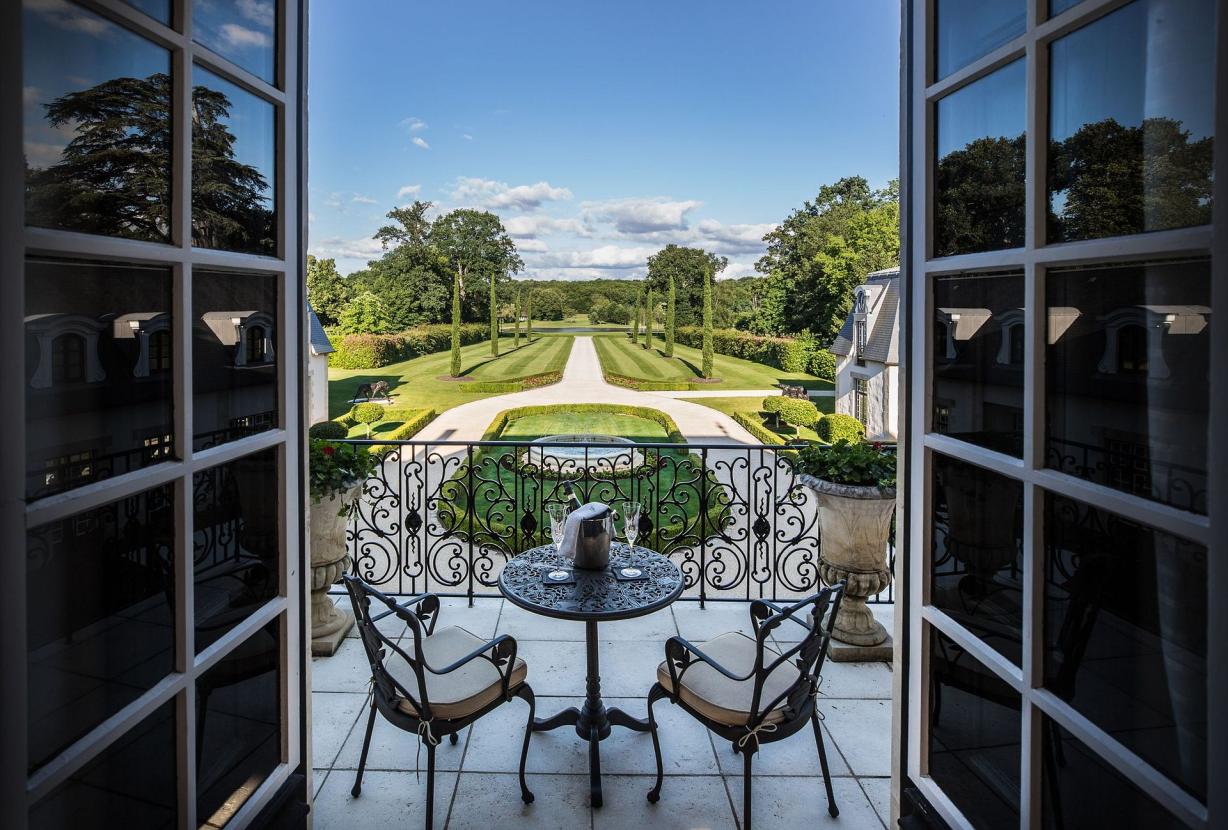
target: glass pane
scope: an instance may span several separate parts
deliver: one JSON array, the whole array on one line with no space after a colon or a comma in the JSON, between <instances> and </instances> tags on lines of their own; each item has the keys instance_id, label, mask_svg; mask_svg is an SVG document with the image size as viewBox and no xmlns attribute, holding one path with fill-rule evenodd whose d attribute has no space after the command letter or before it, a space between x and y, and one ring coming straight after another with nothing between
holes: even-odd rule
<instances>
[{"instance_id":1,"label":"glass pane","mask_svg":"<svg viewBox=\"0 0 1228 830\"><path fill-rule=\"evenodd\" d=\"M277 278L269 275L200 271L193 275L193 312L196 317L193 333L194 423L194 448L199 450L274 428L278 423L277 403L278 371L276 354L277 332Z\"/></svg>"},{"instance_id":2,"label":"glass pane","mask_svg":"<svg viewBox=\"0 0 1228 830\"><path fill-rule=\"evenodd\" d=\"M140 10L156 20L165 24L169 25L171 21L171 0L123 0L129 5Z\"/></svg>"},{"instance_id":3,"label":"glass pane","mask_svg":"<svg viewBox=\"0 0 1228 830\"><path fill-rule=\"evenodd\" d=\"M276 0L192 0L193 38L198 42L269 83L273 83L276 52Z\"/></svg>"},{"instance_id":4,"label":"glass pane","mask_svg":"<svg viewBox=\"0 0 1228 830\"><path fill-rule=\"evenodd\" d=\"M281 760L281 712L279 656L279 620L275 619L238 646L197 681L197 731L199 746L197 805L198 819L202 827L221 828L235 814Z\"/></svg>"},{"instance_id":5,"label":"glass pane","mask_svg":"<svg viewBox=\"0 0 1228 830\"><path fill-rule=\"evenodd\" d=\"M1023 488L1020 482L936 453L933 458L933 547L931 571L930 601L1017 665L1021 665L1022 603Z\"/></svg>"},{"instance_id":6,"label":"glass pane","mask_svg":"<svg viewBox=\"0 0 1228 830\"><path fill-rule=\"evenodd\" d=\"M111 830L118 827L134 830L169 830L177 826L176 734L174 704L168 701L33 807L29 815L29 827L33 830Z\"/></svg>"},{"instance_id":7,"label":"glass pane","mask_svg":"<svg viewBox=\"0 0 1228 830\"><path fill-rule=\"evenodd\" d=\"M1026 0L936 0L936 52L937 80L985 55L1023 33L1026 27Z\"/></svg>"},{"instance_id":8,"label":"glass pane","mask_svg":"<svg viewBox=\"0 0 1228 830\"><path fill-rule=\"evenodd\" d=\"M1215 0L1138 0L1054 42L1051 48L1051 96L1049 168L1049 242L1059 242L1209 224L1212 216Z\"/></svg>"},{"instance_id":9,"label":"glass pane","mask_svg":"<svg viewBox=\"0 0 1228 830\"><path fill-rule=\"evenodd\" d=\"M937 101L937 163L935 189L934 257L1018 247L1024 244L1025 212L1025 60L1019 60Z\"/></svg>"},{"instance_id":10,"label":"glass pane","mask_svg":"<svg viewBox=\"0 0 1228 830\"><path fill-rule=\"evenodd\" d=\"M172 487L168 485L27 531L27 589L29 724L30 770L40 767L79 738L172 672L174 655L173 574L174 509Z\"/></svg>"},{"instance_id":11,"label":"glass pane","mask_svg":"<svg viewBox=\"0 0 1228 830\"><path fill-rule=\"evenodd\" d=\"M1206 796L1207 720L1207 548L1064 497L1045 494L1045 686L1137 754L1200 798Z\"/></svg>"},{"instance_id":12,"label":"glass pane","mask_svg":"<svg viewBox=\"0 0 1228 830\"><path fill-rule=\"evenodd\" d=\"M1048 326L1047 367L1047 466L1123 491L1191 511L1206 513L1211 266L1206 260L1052 270L1047 277Z\"/></svg>"},{"instance_id":13,"label":"glass pane","mask_svg":"<svg viewBox=\"0 0 1228 830\"><path fill-rule=\"evenodd\" d=\"M1016 456L1022 456L1023 415L1024 325L1024 281L1021 272L1002 274L977 274L935 278L933 285L933 431Z\"/></svg>"},{"instance_id":14,"label":"glass pane","mask_svg":"<svg viewBox=\"0 0 1228 830\"><path fill-rule=\"evenodd\" d=\"M1049 0L1049 17L1051 18L1079 4L1083 0Z\"/></svg>"},{"instance_id":15,"label":"glass pane","mask_svg":"<svg viewBox=\"0 0 1228 830\"><path fill-rule=\"evenodd\" d=\"M168 268L122 266L52 260L29 260L26 264L26 496L31 500L174 458L171 279Z\"/></svg>"},{"instance_id":16,"label":"glass pane","mask_svg":"<svg viewBox=\"0 0 1228 830\"><path fill-rule=\"evenodd\" d=\"M206 70L195 66L193 98L192 242L195 246L272 256L276 254L275 197L275 114L273 105Z\"/></svg>"},{"instance_id":17,"label":"glass pane","mask_svg":"<svg viewBox=\"0 0 1228 830\"><path fill-rule=\"evenodd\" d=\"M197 651L203 650L270 599L278 595L279 582L278 509L278 471L276 450L269 450L194 474L194 596Z\"/></svg>"},{"instance_id":18,"label":"glass pane","mask_svg":"<svg viewBox=\"0 0 1228 830\"><path fill-rule=\"evenodd\" d=\"M1091 750L1053 720L1042 716L1042 826L1056 830L1084 827L1181 828L1185 826L1100 758Z\"/></svg>"},{"instance_id":19,"label":"glass pane","mask_svg":"<svg viewBox=\"0 0 1228 830\"><path fill-rule=\"evenodd\" d=\"M26 166L26 222L32 225L162 242L171 242L170 220L172 151L170 53L123 28L74 4L26 1L24 10L23 89L24 151Z\"/></svg>"},{"instance_id":20,"label":"glass pane","mask_svg":"<svg viewBox=\"0 0 1228 830\"><path fill-rule=\"evenodd\" d=\"M929 758L930 775L973 826L992 828L1019 826L1021 697L1005 682L936 628L928 626L931 637L929 665L931 696Z\"/></svg>"}]
</instances>

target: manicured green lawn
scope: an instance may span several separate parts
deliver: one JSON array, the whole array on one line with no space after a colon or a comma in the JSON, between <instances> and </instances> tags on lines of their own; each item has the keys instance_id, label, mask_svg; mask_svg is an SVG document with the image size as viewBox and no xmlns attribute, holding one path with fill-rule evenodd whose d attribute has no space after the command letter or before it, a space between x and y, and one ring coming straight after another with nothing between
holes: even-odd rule
<instances>
[{"instance_id":1,"label":"manicured green lawn","mask_svg":"<svg viewBox=\"0 0 1228 830\"><path fill-rule=\"evenodd\" d=\"M329 417L335 417L347 411L352 406L348 402L360 384L386 379L392 388L394 406L411 406L419 408L433 408L440 413L452 407L498 393L476 393L463 391L463 382L439 379L450 372L451 352L442 351L376 369L360 370L329 370ZM491 358L488 341L462 347L462 374L479 381L507 381L552 371L561 371L566 364L573 341L569 335L537 339L529 346L523 340L519 349L512 347L513 338L505 335L500 342L501 357Z\"/></svg>"},{"instance_id":2,"label":"manicured green lawn","mask_svg":"<svg viewBox=\"0 0 1228 830\"><path fill-rule=\"evenodd\" d=\"M535 335L538 331L549 332L553 329L570 328L584 328L596 331L607 331L611 332L624 331L628 329L628 325L610 324L602 324L594 325L589 322L587 315L572 315L558 321L533 320L533 327ZM503 322L504 331L508 330L508 324ZM523 321L521 325L522 332L526 329Z\"/></svg>"},{"instance_id":3,"label":"manicured green lawn","mask_svg":"<svg viewBox=\"0 0 1228 830\"><path fill-rule=\"evenodd\" d=\"M652 382L685 383L699 379L702 362L701 350L679 344L675 344L675 357L667 358L663 355L664 339L659 337L654 340L655 349L646 350L623 336L598 336L594 340L604 372ZM715 354L713 372L720 382L702 384L701 389L770 389L783 382L803 386L809 389L832 389L832 383L805 373L789 372L762 364L725 355Z\"/></svg>"},{"instance_id":4,"label":"manicured green lawn","mask_svg":"<svg viewBox=\"0 0 1228 830\"><path fill-rule=\"evenodd\" d=\"M765 426L788 440L799 437L811 440L818 440L818 436L812 429L806 428L795 429L782 423L778 427L762 411L762 397L738 397L710 398L692 398L683 400L711 408L731 416L738 412L759 415ZM834 411L834 397L819 397L811 399L822 414L829 414Z\"/></svg>"},{"instance_id":5,"label":"manicured green lawn","mask_svg":"<svg viewBox=\"0 0 1228 830\"><path fill-rule=\"evenodd\" d=\"M609 435L626 438L640 442L663 442L668 440L668 434L662 426L654 422L631 415L607 413L572 413L528 416L511 421L501 432L499 440L530 440L546 436L564 434L590 434Z\"/></svg>"}]
</instances>

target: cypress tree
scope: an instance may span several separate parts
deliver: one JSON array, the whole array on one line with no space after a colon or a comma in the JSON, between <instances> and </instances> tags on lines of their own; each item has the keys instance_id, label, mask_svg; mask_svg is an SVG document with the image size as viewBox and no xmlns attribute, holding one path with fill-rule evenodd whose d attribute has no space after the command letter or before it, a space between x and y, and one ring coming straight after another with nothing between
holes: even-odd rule
<instances>
[{"instance_id":1,"label":"cypress tree","mask_svg":"<svg viewBox=\"0 0 1228 830\"><path fill-rule=\"evenodd\" d=\"M490 335L491 355L495 357L499 357L499 333L497 313L496 286L494 273L492 272L490 279L489 302L490 330Z\"/></svg>"},{"instance_id":2,"label":"cypress tree","mask_svg":"<svg viewBox=\"0 0 1228 830\"><path fill-rule=\"evenodd\" d=\"M533 341L532 322L532 296L530 291L525 301L526 331L526 342L531 345Z\"/></svg>"},{"instance_id":3,"label":"cypress tree","mask_svg":"<svg viewBox=\"0 0 1228 830\"><path fill-rule=\"evenodd\" d=\"M460 322L461 318L460 276L458 271L454 278L452 305L451 334L451 377L460 377L462 365L461 354Z\"/></svg>"},{"instance_id":4,"label":"cypress tree","mask_svg":"<svg viewBox=\"0 0 1228 830\"><path fill-rule=\"evenodd\" d=\"M632 340L633 344L638 344L640 340L640 332L641 318L643 299L643 290L642 285L637 291L635 303L632 316Z\"/></svg>"},{"instance_id":5,"label":"cypress tree","mask_svg":"<svg viewBox=\"0 0 1228 830\"><path fill-rule=\"evenodd\" d=\"M645 348L650 350L654 344L654 330L655 326L654 315L654 298L652 289L648 288L645 307L646 317Z\"/></svg>"},{"instance_id":6,"label":"cypress tree","mask_svg":"<svg viewBox=\"0 0 1228 830\"><path fill-rule=\"evenodd\" d=\"M520 323L520 318L522 309L521 300L521 291L517 287L514 297L514 313L515 317L514 328L514 344L517 349L520 345L521 336Z\"/></svg>"},{"instance_id":7,"label":"cypress tree","mask_svg":"<svg viewBox=\"0 0 1228 830\"><path fill-rule=\"evenodd\" d=\"M712 377L714 355L713 336L713 293L711 267L705 269L703 292L703 328L702 351L702 376L707 379Z\"/></svg>"},{"instance_id":8,"label":"cypress tree","mask_svg":"<svg viewBox=\"0 0 1228 830\"><path fill-rule=\"evenodd\" d=\"M667 307L665 326L665 336L666 340L665 353L666 357L673 357L675 349L676 327L676 285L674 276L670 274L668 282Z\"/></svg>"}]
</instances>

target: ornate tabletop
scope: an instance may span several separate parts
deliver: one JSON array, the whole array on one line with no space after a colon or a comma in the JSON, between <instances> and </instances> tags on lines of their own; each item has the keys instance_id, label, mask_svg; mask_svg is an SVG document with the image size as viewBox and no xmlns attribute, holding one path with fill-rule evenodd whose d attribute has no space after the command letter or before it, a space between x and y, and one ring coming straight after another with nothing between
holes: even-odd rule
<instances>
[{"instance_id":1,"label":"ornate tabletop","mask_svg":"<svg viewBox=\"0 0 1228 830\"><path fill-rule=\"evenodd\" d=\"M685 584L680 569L666 557L646 548L616 542L610 545L610 567L600 572L574 568L574 584L548 584L543 581L543 573L561 568L571 569L571 562L551 545L531 549L509 560L499 579L500 590L513 603L534 613L564 619L595 622L630 618L649 614L670 604L680 596ZM615 568L638 568L646 579L622 581L615 576Z\"/></svg>"}]
</instances>

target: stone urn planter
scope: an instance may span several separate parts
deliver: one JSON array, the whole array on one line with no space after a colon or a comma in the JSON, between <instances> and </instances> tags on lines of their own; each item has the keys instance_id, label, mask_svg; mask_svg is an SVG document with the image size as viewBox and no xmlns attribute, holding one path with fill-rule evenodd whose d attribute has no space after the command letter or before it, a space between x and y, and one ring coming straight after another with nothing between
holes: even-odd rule
<instances>
[{"instance_id":1,"label":"stone urn planter","mask_svg":"<svg viewBox=\"0 0 1228 830\"><path fill-rule=\"evenodd\" d=\"M332 656L354 623L354 618L351 613L338 608L328 594L330 587L337 582L351 564L346 537L346 528L349 518L349 507L361 496L363 485L358 483L345 490L310 506L311 593L310 598L312 649L313 656Z\"/></svg>"},{"instance_id":2,"label":"stone urn planter","mask_svg":"<svg viewBox=\"0 0 1228 830\"><path fill-rule=\"evenodd\" d=\"M865 601L890 585L892 578L887 557L887 548L896 501L894 488L838 484L803 473L799 478L816 496L821 537L819 576L825 585L833 585L845 579L847 585L833 628L833 637L841 642L860 647L880 646L888 640L888 632L873 616Z\"/></svg>"}]
</instances>

